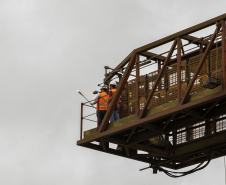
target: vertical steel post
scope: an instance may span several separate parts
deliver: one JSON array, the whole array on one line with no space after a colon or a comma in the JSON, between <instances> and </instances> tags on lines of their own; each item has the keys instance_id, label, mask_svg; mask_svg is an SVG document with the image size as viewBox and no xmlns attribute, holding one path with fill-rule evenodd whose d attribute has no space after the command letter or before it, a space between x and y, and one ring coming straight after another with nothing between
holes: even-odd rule
<instances>
[{"instance_id":1,"label":"vertical steel post","mask_svg":"<svg viewBox=\"0 0 226 185\"><path fill-rule=\"evenodd\" d=\"M189 66L189 59L186 59L186 83L188 86L190 79Z\"/></svg>"},{"instance_id":2,"label":"vertical steel post","mask_svg":"<svg viewBox=\"0 0 226 185\"><path fill-rule=\"evenodd\" d=\"M177 99L178 105L180 105L182 92L181 91L181 38L178 37L177 40Z\"/></svg>"},{"instance_id":3,"label":"vertical steel post","mask_svg":"<svg viewBox=\"0 0 226 185\"><path fill-rule=\"evenodd\" d=\"M226 21L224 20L223 19L221 23L222 27L222 71L223 87L224 91L226 88Z\"/></svg>"},{"instance_id":4,"label":"vertical steel post","mask_svg":"<svg viewBox=\"0 0 226 185\"><path fill-rule=\"evenodd\" d=\"M80 140L82 140L83 124L83 103L81 103L81 118L80 123L81 121L80 130Z\"/></svg>"},{"instance_id":5,"label":"vertical steel post","mask_svg":"<svg viewBox=\"0 0 226 185\"><path fill-rule=\"evenodd\" d=\"M208 67L207 65L208 72L208 76L210 79L211 75L211 62L210 53L208 56Z\"/></svg>"},{"instance_id":6,"label":"vertical steel post","mask_svg":"<svg viewBox=\"0 0 226 185\"><path fill-rule=\"evenodd\" d=\"M145 78L145 99L147 99L148 95L149 86L148 79L148 75L146 73Z\"/></svg>"},{"instance_id":7,"label":"vertical steel post","mask_svg":"<svg viewBox=\"0 0 226 185\"><path fill-rule=\"evenodd\" d=\"M160 73L161 67L161 61L159 59L158 64L158 73ZM158 86L158 91L162 90L161 89L162 83L161 79Z\"/></svg>"},{"instance_id":8,"label":"vertical steel post","mask_svg":"<svg viewBox=\"0 0 226 185\"><path fill-rule=\"evenodd\" d=\"M214 117L213 120L213 131L215 135L216 133L216 117Z\"/></svg>"},{"instance_id":9,"label":"vertical steel post","mask_svg":"<svg viewBox=\"0 0 226 185\"><path fill-rule=\"evenodd\" d=\"M139 54L136 54L135 58L136 68L136 110L135 108L136 112L136 119L139 119L140 111L140 67Z\"/></svg>"},{"instance_id":10,"label":"vertical steel post","mask_svg":"<svg viewBox=\"0 0 226 185\"><path fill-rule=\"evenodd\" d=\"M177 143L177 131L173 131L173 145L175 146Z\"/></svg>"}]
</instances>

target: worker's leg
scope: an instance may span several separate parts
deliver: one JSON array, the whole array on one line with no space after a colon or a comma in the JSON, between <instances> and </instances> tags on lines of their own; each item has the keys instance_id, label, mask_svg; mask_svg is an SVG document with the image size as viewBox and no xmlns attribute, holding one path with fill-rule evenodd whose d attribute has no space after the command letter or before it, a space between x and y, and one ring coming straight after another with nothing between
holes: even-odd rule
<instances>
[{"instance_id":1,"label":"worker's leg","mask_svg":"<svg viewBox=\"0 0 226 185\"><path fill-rule=\"evenodd\" d=\"M120 109L117 105L114 111L114 121L119 120L119 111Z\"/></svg>"},{"instance_id":2,"label":"worker's leg","mask_svg":"<svg viewBox=\"0 0 226 185\"><path fill-rule=\"evenodd\" d=\"M106 113L106 111L101 111L103 110L99 111L99 126L100 126L103 120Z\"/></svg>"},{"instance_id":3,"label":"worker's leg","mask_svg":"<svg viewBox=\"0 0 226 185\"><path fill-rule=\"evenodd\" d=\"M100 114L101 116L100 111L98 112L97 110L97 118L98 120L98 116L99 116L98 125L100 126L102 121L101 118ZM98 114L99 114L99 115L98 115Z\"/></svg>"},{"instance_id":4,"label":"worker's leg","mask_svg":"<svg viewBox=\"0 0 226 185\"><path fill-rule=\"evenodd\" d=\"M113 112L110 119L110 123L114 121L114 110Z\"/></svg>"}]
</instances>

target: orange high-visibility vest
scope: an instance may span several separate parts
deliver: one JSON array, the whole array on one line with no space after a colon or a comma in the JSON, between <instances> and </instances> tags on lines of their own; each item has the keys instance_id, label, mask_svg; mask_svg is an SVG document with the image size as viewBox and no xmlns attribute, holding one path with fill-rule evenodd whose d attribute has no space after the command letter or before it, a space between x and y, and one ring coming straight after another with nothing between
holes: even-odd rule
<instances>
[{"instance_id":1,"label":"orange high-visibility vest","mask_svg":"<svg viewBox=\"0 0 226 185\"><path fill-rule=\"evenodd\" d=\"M99 110L103 110L107 111L108 107L108 103L109 95L108 94L104 92L105 93L99 93L100 97L99 98L99 103L98 101L99 105ZM97 108L98 110L98 105Z\"/></svg>"},{"instance_id":2,"label":"orange high-visibility vest","mask_svg":"<svg viewBox=\"0 0 226 185\"><path fill-rule=\"evenodd\" d=\"M116 91L116 89L112 89L110 90L112 93L112 100L114 97L114 95ZM119 101L120 103L120 97L117 103L117 106L120 107Z\"/></svg>"}]
</instances>

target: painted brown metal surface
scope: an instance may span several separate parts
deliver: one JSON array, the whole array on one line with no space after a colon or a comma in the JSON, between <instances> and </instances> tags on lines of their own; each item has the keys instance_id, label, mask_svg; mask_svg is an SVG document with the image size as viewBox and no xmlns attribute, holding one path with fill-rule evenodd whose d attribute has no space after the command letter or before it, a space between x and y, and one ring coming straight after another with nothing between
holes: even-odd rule
<instances>
[{"instance_id":1,"label":"painted brown metal surface","mask_svg":"<svg viewBox=\"0 0 226 185\"><path fill-rule=\"evenodd\" d=\"M138 52L142 52L148 50L149 50L160 45L162 45L169 42L174 40L178 37L182 37L182 36L190 34L194 32L205 28L209 26L213 25L217 22L221 20L226 19L226 14L224 14L222 15L217 17L204 22L191 27L182 31L181 31L169 36L154 42L141 47L136 49Z\"/></svg>"},{"instance_id":2,"label":"painted brown metal surface","mask_svg":"<svg viewBox=\"0 0 226 185\"><path fill-rule=\"evenodd\" d=\"M81 119L80 140L76 143L80 146L116 155L150 164L155 171L161 167L165 167L173 169L179 169L226 155L226 57L226 14L217 17L169 36L136 49L127 56L103 81L107 83L116 75L120 69L124 68L125 70L120 80L114 97L110 104L108 110L98 131L86 136L82 139L83 115L83 104L81 104ZM113 123L108 127L110 118L119 99L123 92L126 96L124 105L127 109L131 109L131 113L120 118L125 121ZM217 23L217 27L215 31L212 35L211 39L198 38L189 34ZM173 41L167 56L153 52L149 50L157 47ZM212 77L217 79L222 83L213 89L205 89L202 85L204 81ZM141 68L152 64L156 64L158 70L141 77ZM198 46L198 49L187 52L183 43L184 39ZM136 71L136 79L128 80L132 71ZM139 56L147 57L147 61L141 62ZM112 143L121 147L119 150L111 146ZM171 56L176 49L176 57ZM153 98L158 101L155 106ZM220 41L215 40L217 37Z\"/></svg>"},{"instance_id":3,"label":"painted brown metal surface","mask_svg":"<svg viewBox=\"0 0 226 185\"><path fill-rule=\"evenodd\" d=\"M182 84L181 79L181 39L179 38L177 38L177 97L178 105L180 104L181 100L181 95L182 97L181 90L181 82Z\"/></svg>"},{"instance_id":4,"label":"painted brown metal surface","mask_svg":"<svg viewBox=\"0 0 226 185\"><path fill-rule=\"evenodd\" d=\"M204 63L207 57L207 55L210 51L212 46L217 34L221 27L221 26L219 23L215 31L216 32L214 32L210 42L208 45L206 50L202 57L201 62L200 62L196 72L193 77L193 78L189 84L189 85L183 99L182 98L181 104L183 104L188 100L189 94L194 83Z\"/></svg>"},{"instance_id":5,"label":"painted brown metal surface","mask_svg":"<svg viewBox=\"0 0 226 185\"><path fill-rule=\"evenodd\" d=\"M221 23L222 25L222 61L224 62L222 62L223 76L222 74L223 80L223 88L226 89L226 21L224 20L223 19Z\"/></svg>"},{"instance_id":6,"label":"painted brown metal surface","mask_svg":"<svg viewBox=\"0 0 226 185\"><path fill-rule=\"evenodd\" d=\"M144 108L140 115L140 119L143 118L147 110L147 108L154 93L157 87L158 83L159 83L162 76L171 57L172 54L176 46L177 41L175 39L174 43L173 43L169 53L168 54L167 58L166 58L159 74L158 75L157 79L150 93L144 106Z\"/></svg>"},{"instance_id":7,"label":"painted brown metal surface","mask_svg":"<svg viewBox=\"0 0 226 185\"><path fill-rule=\"evenodd\" d=\"M129 75L131 72L135 63L134 56L135 58L135 54L134 53L131 57L125 72L118 86L115 94L114 97L111 102L105 116L99 129L98 128L98 133L99 133L103 132L106 128L110 119L111 116L117 103L117 102L119 99L124 86L125 86L127 80L129 76Z\"/></svg>"},{"instance_id":8,"label":"painted brown metal surface","mask_svg":"<svg viewBox=\"0 0 226 185\"><path fill-rule=\"evenodd\" d=\"M126 131L135 127L141 126L148 123L151 123L160 119L160 120L165 117L166 118L172 115L173 114L180 112L184 110L195 108L198 106L202 106L203 104L210 103L217 100L217 99L224 98L226 97L226 91L222 91L220 92L207 97L188 103L184 104L180 106L155 114L151 116L145 117L142 119L137 120L133 122L128 123L119 127L113 128L109 130L107 130L99 134L93 135L83 139L77 142L78 145L83 145L83 144L97 140L100 138L102 138L110 136ZM176 123L175 125L171 124L174 125L170 127L166 130L169 131L171 130L169 129L179 129L180 125L178 126ZM182 124L182 127L186 126Z\"/></svg>"},{"instance_id":9,"label":"painted brown metal surface","mask_svg":"<svg viewBox=\"0 0 226 185\"><path fill-rule=\"evenodd\" d=\"M140 65L139 56L137 53L135 57L136 69L136 119L139 119L140 111Z\"/></svg>"}]
</instances>

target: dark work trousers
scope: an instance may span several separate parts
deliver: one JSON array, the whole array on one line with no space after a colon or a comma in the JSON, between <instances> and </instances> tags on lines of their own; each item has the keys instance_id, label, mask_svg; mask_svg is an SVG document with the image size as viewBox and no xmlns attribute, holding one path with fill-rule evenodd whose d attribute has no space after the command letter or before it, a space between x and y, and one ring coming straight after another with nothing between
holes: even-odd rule
<instances>
[{"instance_id":1,"label":"dark work trousers","mask_svg":"<svg viewBox=\"0 0 226 185\"><path fill-rule=\"evenodd\" d=\"M103 110L99 110L99 124L98 122L99 126L100 126L102 122L102 120L103 120L106 113L107 112ZM98 115L98 110L97 112L97 117Z\"/></svg>"}]
</instances>

